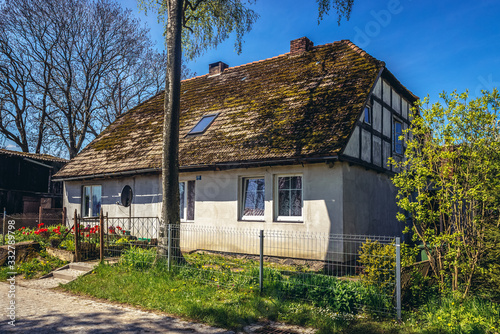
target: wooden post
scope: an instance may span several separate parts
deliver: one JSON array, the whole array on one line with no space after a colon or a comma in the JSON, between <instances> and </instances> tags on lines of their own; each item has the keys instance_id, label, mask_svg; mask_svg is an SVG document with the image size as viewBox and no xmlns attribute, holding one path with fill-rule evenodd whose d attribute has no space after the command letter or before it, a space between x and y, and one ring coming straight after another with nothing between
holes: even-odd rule
<instances>
[{"instance_id":1,"label":"wooden post","mask_svg":"<svg viewBox=\"0 0 500 334\"><path fill-rule=\"evenodd\" d=\"M100 262L102 263L104 260L104 219L103 210L101 207L100 214L100 223L99 227L100 243Z\"/></svg>"},{"instance_id":2,"label":"wooden post","mask_svg":"<svg viewBox=\"0 0 500 334\"><path fill-rule=\"evenodd\" d=\"M66 226L67 213L66 208L67 207L63 207L62 214L62 222L61 226Z\"/></svg>"},{"instance_id":3,"label":"wooden post","mask_svg":"<svg viewBox=\"0 0 500 334\"><path fill-rule=\"evenodd\" d=\"M39 219L38 223L40 224L43 223L43 208L40 204L39 209Z\"/></svg>"},{"instance_id":4,"label":"wooden post","mask_svg":"<svg viewBox=\"0 0 500 334\"><path fill-rule=\"evenodd\" d=\"M74 234L75 240L74 238L75 250L75 261L78 262L79 260L79 224L77 216L77 211L75 208L74 215Z\"/></svg>"}]
</instances>

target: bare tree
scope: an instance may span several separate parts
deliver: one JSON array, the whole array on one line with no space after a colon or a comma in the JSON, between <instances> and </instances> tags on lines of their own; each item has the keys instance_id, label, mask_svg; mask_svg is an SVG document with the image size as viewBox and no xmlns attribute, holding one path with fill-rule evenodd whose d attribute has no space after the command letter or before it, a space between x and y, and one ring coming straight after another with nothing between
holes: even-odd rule
<instances>
[{"instance_id":1,"label":"bare tree","mask_svg":"<svg viewBox=\"0 0 500 334\"><path fill-rule=\"evenodd\" d=\"M75 156L80 149L125 111L160 91L164 83L166 57L154 50L146 28L140 26L139 21L133 18L130 11L122 9L117 3L109 0L8 0L0 8L0 121L0 133L20 146L22 150L39 152L43 150L58 151L71 158Z\"/></svg>"}]
</instances>

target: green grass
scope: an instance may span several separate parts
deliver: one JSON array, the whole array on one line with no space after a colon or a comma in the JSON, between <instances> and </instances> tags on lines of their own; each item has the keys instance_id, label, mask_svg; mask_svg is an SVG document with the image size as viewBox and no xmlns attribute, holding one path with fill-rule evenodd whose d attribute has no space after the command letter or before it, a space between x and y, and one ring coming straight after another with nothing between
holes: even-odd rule
<instances>
[{"instance_id":1,"label":"green grass","mask_svg":"<svg viewBox=\"0 0 500 334\"><path fill-rule=\"evenodd\" d=\"M276 320L298 325L315 327L326 333L332 329L342 330L354 321L354 317L340 315L325 308L313 306L309 303L289 300L279 300L271 296L262 296L253 288L240 289L218 286L202 282L196 279L179 279L180 272L170 273L163 270L154 268L148 271L141 271L120 266L101 265L95 269L93 273L68 284L63 289L112 301L139 306L149 309L158 310L192 320L231 329L240 329L261 319Z\"/></svg>"},{"instance_id":2,"label":"green grass","mask_svg":"<svg viewBox=\"0 0 500 334\"><path fill-rule=\"evenodd\" d=\"M273 264L265 267L265 287L262 296L258 291L258 278L257 261L231 258L210 254L186 254L187 265L174 268L167 272L165 262L152 263L152 250L133 248L123 253L119 265L99 265L91 275L85 276L61 288L76 293L161 311L186 319L235 330L264 319L316 328L318 333L392 333L415 334L447 333L454 334L499 334L499 305L474 298L463 300L450 296L441 298L437 297L418 309L404 314L405 321L400 324L390 318L381 318L362 310L353 308L353 303L360 303L372 307L390 307L386 298L381 298L379 292L358 282L348 282L323 275L309 275L309 269L305 268L299 273L293 273L292 267ZM305 289L305 284L312 286Z\"/></svg>"},{"instance_id":3,"label":"green grass","mask_svg":"<svg viewBox=\"0 0 500 334\"><path fill-rule=\"evenodd\" d=\"M68 263L55 257L49 256L43 249L39 256L28 261L19 263L16 263L14 270L10 269L10 267L5 265L0 268L0 281L4 281L11 276L8 272L15 272L20 275L25 279L37 278L46 274Z\"/></svg>"},{"instance_id":4,"label":"green grass","mask_svg":"<svg viewBox=\"0 0 500 334\"><path fill-rule=\"evenodd\" d=\"M408 318L407 325L412 328L419 329L419 332L427 334L436 333L452 333L456 334L469 333L500 333L500 305L492 302L480 299L476 297L469 297L465 299L450 294L445 296L434 298L414 312Z\"/></svg>"}]
</instances>

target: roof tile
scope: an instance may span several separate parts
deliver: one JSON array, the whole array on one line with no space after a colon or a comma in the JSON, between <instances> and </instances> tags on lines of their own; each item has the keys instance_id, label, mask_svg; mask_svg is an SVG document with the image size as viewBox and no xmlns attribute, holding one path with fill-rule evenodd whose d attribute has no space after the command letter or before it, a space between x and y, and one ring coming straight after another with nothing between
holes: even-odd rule
<instances>
[{"instance_id":1,"label":"roof tile","mask_svg":"<svg viewBox=\"0 0 500 334\"><path fill-rule=\"evenodd\" d=\"M372 87L384 64L367 54L349 41L341 41L316 47L295 57L287 54L226 69L221 75L213 76L203 75L183 81L181 87L181 103L179 156L181 168L185 167L245 161L262 161L274 159L331 156L339 153L346 144ZM132 109L114 122L56 175L63 178L161 167L163 108L163 92ZM220 113L210 127L201 135L186 135L203 116L211 113Z\"/></svg>"}]
</instances>

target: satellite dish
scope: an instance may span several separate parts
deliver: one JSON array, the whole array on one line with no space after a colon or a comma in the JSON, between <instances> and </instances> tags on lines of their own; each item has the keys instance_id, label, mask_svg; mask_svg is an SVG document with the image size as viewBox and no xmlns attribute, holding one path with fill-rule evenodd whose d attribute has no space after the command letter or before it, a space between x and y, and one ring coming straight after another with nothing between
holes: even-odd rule
<instances>
[{"instance_id":1,"label":"satellite dish","mask_svg":"<svg viewBox=\"0 0 500 334\"><path fill-rule=\"evenodd\" d=\"M125 185L121 192L121 205L124 205L122 206L127 207L131 205L133 198L133 193L132 189L129 185Z\"/></svg>"}]
</instances>

